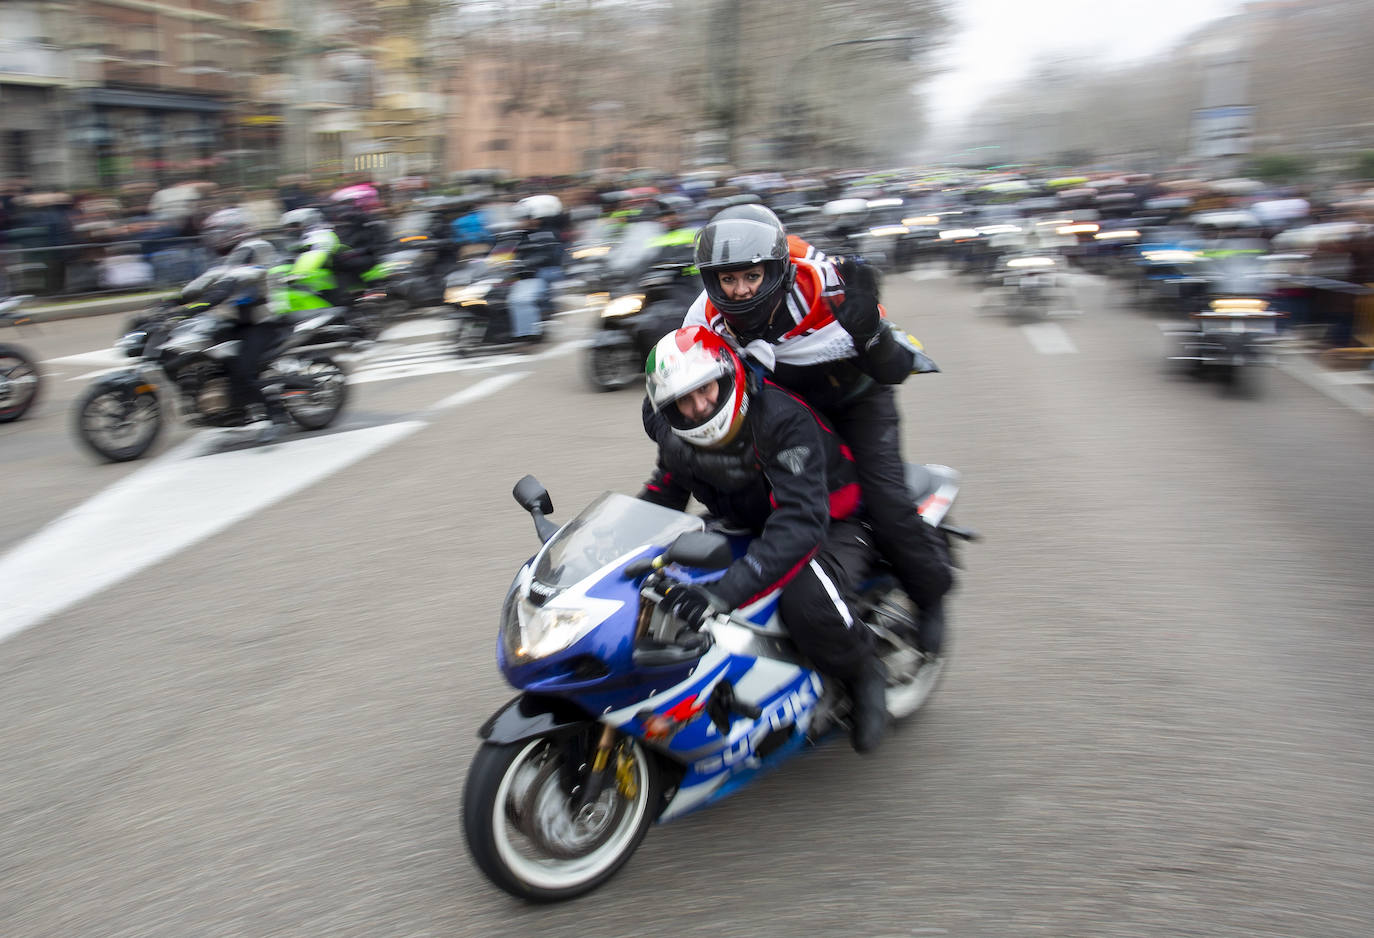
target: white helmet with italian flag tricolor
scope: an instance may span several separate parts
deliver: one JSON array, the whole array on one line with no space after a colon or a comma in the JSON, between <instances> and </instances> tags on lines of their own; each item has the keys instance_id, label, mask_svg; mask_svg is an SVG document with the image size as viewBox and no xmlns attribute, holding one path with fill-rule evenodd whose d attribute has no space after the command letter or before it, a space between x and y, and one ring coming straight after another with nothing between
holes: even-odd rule
<instances>
[{"instance_id":1,"label":"white helmet with italian flag tricolor","mask_svg":"<svg viewBox=\"0 0 1374 938\"><path fill-rule=\"evenodd\" d=\"M743 425L748 406L747 381L740 358L721 336L700 325L678 329L659 340L646 360L646 383L651 405L664 416L677 436L696 447L713 448L723 446L734 440ZM692 414L685 413L678 401L697 391L703 391ZM701 410L700 398L709 403L709 409Z\"/></svg>"}]
</instances>

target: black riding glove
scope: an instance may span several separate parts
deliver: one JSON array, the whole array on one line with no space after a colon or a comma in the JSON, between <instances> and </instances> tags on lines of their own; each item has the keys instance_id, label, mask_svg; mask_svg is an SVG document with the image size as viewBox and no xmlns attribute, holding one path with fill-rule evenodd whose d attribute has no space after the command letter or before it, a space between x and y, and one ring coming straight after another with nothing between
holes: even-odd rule
<instances>
[{"instance_id":1,"label":"black riding glove","mask_svg":"<svg viewBox=\"0 0 1374 938\"><path fill-rule=\"evenodd\" d=\"M680 584L669 587L665 593L664 608L683 621L691 631L697 631L708 616L719 611L718 600L703 587L687 584Z\"/></svg>"},{"instance_id":2,"label":"black riding glove","mask_svg":"<svg viewBox=\"0 0 1374 938\"><path fill-rule=\"evenodd\" d=\"M881 325L881 314L879 308L879 274L873 266L853 259L844 259L836 266L844 283L845 298L834 310L834 317L848 332L859 350L864 350L873 343L878 336Z\"/></svg>"}]
</instances>

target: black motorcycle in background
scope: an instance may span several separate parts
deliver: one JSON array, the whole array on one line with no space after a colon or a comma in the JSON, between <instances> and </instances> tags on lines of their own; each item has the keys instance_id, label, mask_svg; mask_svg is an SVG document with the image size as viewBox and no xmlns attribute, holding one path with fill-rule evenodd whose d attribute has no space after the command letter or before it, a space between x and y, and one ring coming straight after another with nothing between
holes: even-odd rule
<instances>
[{"instance_id":1,"label":"black motorcycle in background","mask_svg":"<svg viewBox=\"0 0 1374 938\"><path fill-rule=\"evenodd\" d=\"M392 241L378 265L385 273L385 293L396 306L396 312L414 311L443 304L447 278L457 264L457 247L447 234L444 216L438 211L422 210L403 214L392 226Z\"/></svg>"},{"instance_id":2,"label":"black motorcycle in background","mask_svg":"<svg viewBox=\"0 0 1374 938\"><path fill-rule=\"evenodd\" d=\"M36 401L40 387L40 375L36 362L19 346L7 343L0 343L0 423L12 422L23 417ZM14 326L30 321L18 311L32 297L24 295L0 299L0 326Z\"/></svg>"},{"instance_id":3,"label":"black motorcycle in background","mask_svg":"<svg viewBox=\"0 0 1374 938\"><path fill-rule=\"evenodd\" d=\"M695 266L689 263L665 263L652 266L641 275L633 290L610 298L598 316L596 331L588 348L585 372L590 385L598 391L613 391L642 381L646 359L651 349L661 337L679 327L687 310L700 292L700 283Z\"/></svg>"},{"instance_id":4,"label":"black motorcycle in background","mask_svg":"<svg viewBox=\"0 0 1374 938\"><path fill-rule=\"evenodd\" d=\"M233 322L206 310L172 306L133 319L115 347L137 362L132 367L100 377L77 401L74 413L77 438L95 454L110 462L129 461L143 456L158 437L165 416L174 399L192 423L203 426L240 427L248 425L250 416L234 401L226 362L237 353ZM346 374L329 352L350 346L352 330L337 308L307 311L284 317L290 327L264 358L263 377L268 378L292 421L308 431L329 426L340 415L348 395Z\"/></svg>"},{"instance_id":5,"label":"black motorcycle in background","mask_svg":"<svg viewBox=\"0 0 1374 938\"><path fill-rule=\"evenodd\" d=\"M510 291L519 281L535 276L535 271L527 264L517 258L514 248L496 249L483 258L473 261L449 275L443 298L451 325L450 335L454 352L460 357L500 350L518 343L511 337L509 298ZM541 311L541 318L546 321L552 313L551 305Z\"/></svg>"},{"instance_id":6,"label":"black motorcycle in background","mask_svg":"<svg viewBox=\"0 0 1374 938\"><path fill-rule=\"evenodd\" d=\"M1262 389L1262 368L1277 361L1273 346L1278 337L1278 322L1285 314L1269 306L1274 293L1272 280L1262 266L1257 249L1207 258L1202 266L1206 291L1185 322L1160 324L1168 347L1165 357L1166 368L1201 378L1218 378L1222 388L1239 393L1259 394Z\"/></svg>"}]
</instances>

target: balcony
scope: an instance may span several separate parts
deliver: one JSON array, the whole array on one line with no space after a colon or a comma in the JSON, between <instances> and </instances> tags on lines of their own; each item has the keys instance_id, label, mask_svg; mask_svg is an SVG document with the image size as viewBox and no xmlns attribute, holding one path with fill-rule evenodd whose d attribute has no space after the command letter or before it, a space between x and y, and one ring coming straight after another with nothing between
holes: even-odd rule
<instances>
[{"instance_id":1,"label":"balcony","mask_svg":"<svg viewBox=\"0 0 1374 938\"><path fill-rule=\"evenodd\" d=\"M74 81L69 64L56 49L26 40L0 40L0 81L28 84L53 85L66 85Z\"/></svg>"}]
</instances>

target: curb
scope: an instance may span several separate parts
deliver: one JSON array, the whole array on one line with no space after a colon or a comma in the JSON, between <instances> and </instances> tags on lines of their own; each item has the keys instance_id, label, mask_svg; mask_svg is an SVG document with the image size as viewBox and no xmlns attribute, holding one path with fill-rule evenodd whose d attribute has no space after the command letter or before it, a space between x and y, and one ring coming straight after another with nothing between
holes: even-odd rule
<instances>
[{"instance_id":1,"label":"curb","mask_svg":"<svg viewBox=\"0 0 1374 938\"><path fill-rule=\"evenodd\" d=\"M148 306L170 295L170 292L145 292L58 303L28 306L23 309L23 315L34 323L39 323L128 312Z\"/></svg>"},{"instance_id":2,"label":"curb","mask_svg":"<svg viewBox=\"0 0 1374 938\"><path fill-rule=\"evenodd\" d=\"M1368 390L1358 385L1333 382L1327 376L1331 373L1301 354L1281 355L1276 364L1279 370L1366 417L1374 417L1374 384Z\"/></svg>"}]
</instances>

